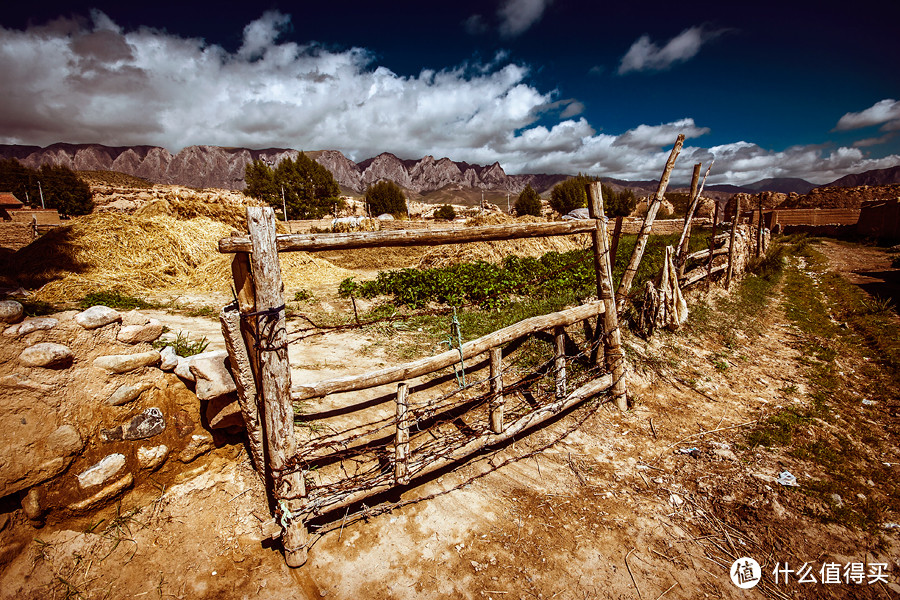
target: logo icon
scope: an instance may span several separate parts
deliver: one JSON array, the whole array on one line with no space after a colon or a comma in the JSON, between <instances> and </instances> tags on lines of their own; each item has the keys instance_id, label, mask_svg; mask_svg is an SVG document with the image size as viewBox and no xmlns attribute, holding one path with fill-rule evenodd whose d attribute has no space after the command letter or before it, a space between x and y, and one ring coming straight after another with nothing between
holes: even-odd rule
<instances>
[{"instance_id":1,"label":"logo icon","mask_svg":"<svg viewBox=\"0 0 900 600\"><path fill-rule=\"evenodd\" d=\"M761 581L761 567L753 558L745 557L740 557L732 565L730 571L730 577L735 586L742 589L749 589L754 587Z\"/></svg>"}]
</instances>

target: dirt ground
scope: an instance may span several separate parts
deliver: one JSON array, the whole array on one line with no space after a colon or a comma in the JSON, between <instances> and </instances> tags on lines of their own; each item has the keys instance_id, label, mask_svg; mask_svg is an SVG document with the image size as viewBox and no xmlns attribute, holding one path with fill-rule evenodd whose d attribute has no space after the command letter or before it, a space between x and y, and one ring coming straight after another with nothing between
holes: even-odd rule
<instances>
[{"instance_id":1,"label":"dirt ground","mask_svg":"<svg viewBox=\"0 0 900 600\"><path fill-rule=\"evenodd\" d=\"M900 528L873 534L809 519L809 498L775 482L780 471L791 470L802 486L815 476L778 451L745 447L745 432L777 409L804 401L808 383L803 357L797 349L798 332L782 312L776 296L767 311L752 316L763 335L740 335L731 349L687 334L659 334L650 343L627 336L630 356L645 367L630 370L627 383L634 408L621 414L610 403L585 405L493 452L482 454L458 470L420 481L390 500L401 505L384 513L375 506L353 518L331 513L318 521L308 563L298 570L286 568L278 544L267 539L269 512L263 487L238 437L182 472L160 479L156 488L133 490L120 504L87 518L50 522L37 530L8 506L0 516L0 598L362 598L381 599L468 598L472 599L727 598L900 598ZM392 348L372 333L347 332L305 340L291 352L294 382L368 371L393 360ZM887 584L773 584L772 568L787 561L795 568L805 563L885 563L891 574ZM728 576L734 558L753 557L762 565L764 584L750 590L737 589ZM842 272L860 271L856 256L829 242L823 249ZM900 456L896 447L881 459L900 471ZM204 331L216 347L215 331L207 320ZM880 263L867 263L861 270L880 272ZM679 368L657 362L675 356ZM191 323L172 322L172 329L187 329ZM899 520L894 506L885 519Z\"/></svg>"},{"instance_id":2,"label":"dirt ground","mask_svg":"<svg viewBox=\"0 0 900 600\"><path fill-rule=\"evenodd\" d=\"M900 306L900 269L891 267L893 254L880 247L852 245L833 240L823 240L822 249L826 255L833 271L839 273L872 296L891 300L895 307Z\"/></svg>"}]
</instances>

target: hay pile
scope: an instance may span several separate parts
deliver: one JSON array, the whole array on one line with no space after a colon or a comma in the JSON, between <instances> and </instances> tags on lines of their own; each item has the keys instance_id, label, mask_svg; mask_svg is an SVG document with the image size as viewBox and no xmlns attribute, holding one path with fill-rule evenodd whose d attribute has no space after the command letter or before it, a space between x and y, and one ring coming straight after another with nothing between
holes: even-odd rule
<instances>
[{"instance_id":1,"label":"hay pile","mask_svg":"<svg viewBox=\"0 0 900 600\"><path fill-rule=\"evenodd\" d=\"M511 240L478 242L437 246L428 249L417 265L418 268L433 268L481 260L489 262L498 263L509 255L539 257L550 251L564 252L585 247L589 242L589 237L585 234L571 236L562 236ZM467 220L465 226L476 226L497 225L511 223L532 223L547 222L543 218L530 216L512 217L504 214L490 213L483 216L478 216Z\"/></svg>"},{"instance_id":2,"label":"hay pile","mask_svg":"<svg viewBox=\"0 0 900 600\"><path fill-rule=\"evenodd\" d=\"M26 287L40 287L34 298L51 302L74 301L93 291L114 290L131 295L144 296L184 291L195 293L228 291L231 286L230 255L220 254L217 249L218 240L229 235L233 228L231 224L202 217L180 220L168 215L141 216L106 213L96 213L79 218L70 225L54 230L18 252L9 260L4 270ZM294 252L280 255L286 289L336 283L352 273L306 254Z\"/></svg>"}]
</instances>

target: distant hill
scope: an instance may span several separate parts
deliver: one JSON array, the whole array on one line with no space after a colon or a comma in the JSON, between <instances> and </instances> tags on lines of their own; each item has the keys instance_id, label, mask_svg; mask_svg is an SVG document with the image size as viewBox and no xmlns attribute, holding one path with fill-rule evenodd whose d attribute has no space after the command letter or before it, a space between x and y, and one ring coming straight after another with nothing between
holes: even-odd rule
<instances>
[{"instance_id":1,"label":"distant hill","mask_svg":"<svg viewBox=\"0 0 900 600\"><path fill-rule=\"evenodd\" d=\"M881 186L900 183L900 165L888 168L871 170L858 174L847 175L821 187L854 187L866 185L869 186Z\"/></svg>"},{"instance_id":2,"label":"distant hill","mask_svg":"<svg viewBox=\"0 0 900 600\"><path fill-rule=\"evenodd\" d=\"M758 190L749 187L726 184L707 185L705 189L713 191L728 193L732 194L741 193L754 193Z\"/></svg>"},{"instance_id":3,"label":"distant hill","mask_svg":"<svg viewBox=\"0 0 900 600\"><path fill-rule=\"evenodd\" d=\"M817 186L803 179L797 178L770 178L742 186L755 192L766 191L770 191L788 194L790 193L807 194Z\"/></svg>"}]
</instances>

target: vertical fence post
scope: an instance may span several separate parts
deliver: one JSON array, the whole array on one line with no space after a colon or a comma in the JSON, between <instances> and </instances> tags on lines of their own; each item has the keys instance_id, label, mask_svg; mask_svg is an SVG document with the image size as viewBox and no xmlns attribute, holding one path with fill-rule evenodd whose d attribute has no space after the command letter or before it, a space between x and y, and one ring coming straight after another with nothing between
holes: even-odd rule
<instances>
[{"instance_id":1,"label":"vertical fence post","mask_svg":"<svg viewBox=\"0 0 900 600\"><path fill-rule=\"evenodd\" d=\"M617 255L617 251L622 231L624 218L623 216L618 216L615 220L614 228L609 248L609 254L611 267L615 269Z\"/></svg>"},{"instance_id":2,"label":"vertical fence post","mask_svg":"<svg viewBox=\"0 0 900 600\"><path fill-rule=\"evenodd\" d=\"M636 244L616 293L616 299L620 306L624 307L624 300L628 294L642 258L653 223L664 196L674 164L681 150L685 138L684 134L679 134L666 164L655 195L648 205L648 211L638 235Z\"/></svg>"},{"instance_id":3,"label":"vertical fence post","mask_svg":"<svg viewBox=\"0 0 900 600\"><path fill-rule=\"evenodd\" d=\"M720 209L720 205L718 201L714 201L715 206L713 219L712 230L710 238L710 253L707 268L707 284L712 285L711 277L712 271L712 267L714 260L715 240L717 232L717 226L719 218Z\"/></svg>"},{"instance_id":4,"label":"vertical fence post","mask_svg":"<svg viewBox=\"0 0 900 600\"><path fill-rule=\"evenodd\" d=\"M503 432L504 428L504 411L505 401L503 393L502 364L502 350L499 346L490 349L490 384L491 388L490 415L490 426L492 432L498 434Z\"/></svg>"},{"instance_id":5,"label":"vertical fence post","mask_svg":"<svg viewBox=\"0 0 900 600\"><path fill-rule=\"evenodd\" d=\"M298 567L306 562L308 537L305 525L300 514L306 492L303 474L291 468L290 463L296 456L297 444L294 432L294 415L290 392L290 371L286 338L285 309L281 271L276 245L276 233L274 211L269 207L247 207L247 213L252 251L250 259L256 300L258 357L260 378L259 384L262 400L269 468L272 481L272 494L281 513L282 537L286 563L291 567Z\"/></svg>"},{"instance_id":6,"label":"vertical fence post","mask_svg":"<svg viewBox=\"0 0 900 600\"><path fill-rule=\"evenodd\" d=\"M736 233L739 220L740 220L741 202L740 195L736 194L734 197L735 204L733 212L732 222L732 226L730 234L729 251L728 264L726 278L726 288L730 287L730 284L733 277L734 271Z\"/></svg>"},{"instance_id":7,"label":"vertical fence post","mask_svg":"<svg viewBox=\"0 0 900 600\"><path fill-rule=\"evenodd\" d=\"M604 213L601 186L599 181L586 185L589 213L590 217L596 220L596 227L592 232L594 251L594 265L597 282L598 296L604 303L603 328L603 339L606 365L613 377L612 393L619 410L627 410L627 392L625 384L625 360L621 345L621 333L619 328L616 302L613 292L612 266L607 244L607 227ZM600 328L600 319L596 327Z\"/></svg>"},{"instance_id":8,"label":"vertical fence post","mask_svg":"<svg viewBox=\"0 0 900 600\"><path fill-rule=\"evenodd\" d=\"M763 220L762 197L761 193L758 200L758 210L756 250L756 258L760 257L762 253L762 236Z\"/></svg>"},{"instance_id":9,"label":"vertical fence post","mask_svg":"<svg viewBox=\"0 0 900 600\"><path fill-rule=\"evenodd\" d=\"M554 327L555 347L555 394L557 399L561 399L565 397L567 392L566 365L565 350L565 328L561 326Z\"/></svg>"},{"instance_id":10,"label":"vertical fence post","mask_svg":"<svg viewBox=\"0 0 900 600\"><path fill-rule=\"evenodd\" d=\"M402 382L397 386L396 405L396 423L394 477L395 484L404 485L409 482L408 462L409 454L409 426L408 403L408 383Z\"/></svg>"}]
</instances>

